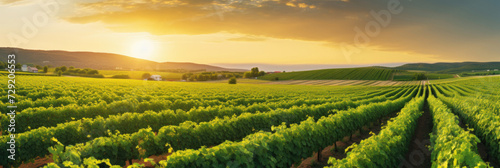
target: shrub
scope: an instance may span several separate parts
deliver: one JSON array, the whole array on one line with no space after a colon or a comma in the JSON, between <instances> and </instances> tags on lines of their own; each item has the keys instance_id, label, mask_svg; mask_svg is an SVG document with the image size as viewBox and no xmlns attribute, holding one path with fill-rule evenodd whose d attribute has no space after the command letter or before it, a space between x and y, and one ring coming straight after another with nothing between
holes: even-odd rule
<instances>
[{"instance_id":1,"label":"shrub","mask_svg":"<svg viewBox=\"0 0 500 168\"><path fill-rule=\"evenodd\" d=\"M86 72L88 75L93 75L98 74L98 71L96 70L90 70Z\"/></svg>"},{"instance_id":2,"label":"shrub","mask_svg":"<svg viewBox=\"0 0 500 168\"><path fill-rule=\"evenodd\" d=\"M149 79L151 76L151 74L149 73L145 73L142 75L142 79Z\"/></svg>"},{"instance_id":3,"label":"shrub","mask_svg":"<svg viewBox=\"0 0 500 168\"><path fill-rule=\"evenodd\" d=\"M228 83L231 84L236 84L237 82L236 78L234 77L233 77L229 79Z\"/></svg>"}]
</instances>

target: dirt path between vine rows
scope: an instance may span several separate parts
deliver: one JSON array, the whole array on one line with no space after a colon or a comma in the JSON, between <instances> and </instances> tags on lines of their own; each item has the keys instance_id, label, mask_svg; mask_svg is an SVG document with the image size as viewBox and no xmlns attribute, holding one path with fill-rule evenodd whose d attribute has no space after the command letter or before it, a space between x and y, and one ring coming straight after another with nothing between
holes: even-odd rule
<instances>
[{"instance_id":1,"label":"dirt path between vine rows","mask_svg":"<svg viewBox=\"0 0 500 168\"><path fill-rule=\"evenodd\" d=\"M432 145L430 143L430 133L432 133L433 124L432 117L430 113L428 103L425 99L424 108L424 112L417 122L417 126L411 141L408 152L405 157L401 159L400 168L427 168L431 167L431 153L428 146Z\"/></svg>"}]
</instances>

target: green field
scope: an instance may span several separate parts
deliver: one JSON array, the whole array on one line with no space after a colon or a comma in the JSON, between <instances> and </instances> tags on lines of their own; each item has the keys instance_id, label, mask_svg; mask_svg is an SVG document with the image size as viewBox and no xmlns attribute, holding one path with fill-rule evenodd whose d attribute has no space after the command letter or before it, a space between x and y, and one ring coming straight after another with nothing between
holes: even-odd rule
<instances>
[{"instance_id":1,"label":"green field","mask_svg":"<svg viewBox=\"0 0 500 168\"><path fill-rule=\"evenodd\" d=\"M166 72L148 71L139 71L111 70L98 70L99 74L101 74L105 76L103 77L110 78L115 75L127 75L132 79L142 79L142 75L145 73L149 73L152 75L161 75L163 79L170 80L181 80L183 73ZM53 74L55 69L56 68L49 68L47 74Z\"/></svg>"},{"instance_id":2,"label":"green field","mask_svg":"<svg viewBox=\"0 0 500 168\"><path fill-rule=\"evenodd\" d=\"M15 72L15 75L28 76L55 76L52 74L38 73L24 72ZM8 71L0 71L0 76L6 76L10 74Z\"/></svg>"},{"instance_id":3,"label":"green field","mask_svg":"<svg viewBox=\"0 0 500 168\"><path fill-rule=\"evenodd\" d=\"M380 68L347 68L343 69L329 69L306 71L292 72L269 74L258 78L268 80L274 80L277 78L280 80L328 80L332 79L353 80L391 80L393 73L399 71L397 70L386 69Z\"/></svg>"},{"instance_id":4,"label":"green field","mask_svg":"<svg viewBox=\"0 0 500 168\"><path fill-rule=\"evenodd\" d=\"M111 77L114 75L127 75L132 79L142 79L142 75L145 73L149 73L152 75L161 75L163 79L170 80L181 80L183 74L181 73L166 72L146 71L129 71L111 70L99 70L99 73L104 75L106 77Z\"/></svg>"},{"instance_id":5,"label":"green field","mask_svg":"<svg viewBox=\"0 0 500 168\"><path fill-rule=\"evenodd\" d=\"M31 161L38 163L46 156L55 160L46 167L59 167L67 165L95 166L99 163L125 166L150 157L154 159L157 167L289 167L301 164L302 160L312 157L316 151L330 147L366 129L375 129L383 119L381 130L372 136L365 137L351 146L343 158L328 157L322 162L329 167L355 167L362 165L377 167L397 167L401 162L400 158L412 152L412 137L423 128L417 126L418 121L427 114L434 128L425 133L431 134L429 148L433 149L429 161L433 166L464 167L485 167L489 161L500 160L500 142L499 93L500 77L470 78L457 80L447 79L442 84L393 86L336 86L270 85L253 82L235 84L202 82L169 82L120 79L101 79L73 77L17 76L16 93L18 112L15 117L16 125L16 155L22 156L14 161L1 157L0 164L4 167L27 165ZM8 149L10 137L6 134L10 119L4 112L0 117L1 131L0 148ZM7 82L1 84L1 111L7 111ZM476 151L479 140L485 147L490 160ZM475 131L472 132L460 126L457 118ZM7 150L0 150L0 156L10 155ZM327 151L335 154L345 151L341 149ZM0 76L6 82L8 76Z\"/></svg>"},{"instance_id":6,"label":"green field","mask_svg":"<svg viewBox=\"0 0 500 168\"><path fill-rule=\"evenodd\" d=\"M455 75L451 74L447 74L433 73L422 71L409 71L405 72L400 72L394 73L393 81L409 81L414 80L414 75L417 73L424 73L426 77L427 80L446 79L455 77Z\"/></svg>"}]
</instances>

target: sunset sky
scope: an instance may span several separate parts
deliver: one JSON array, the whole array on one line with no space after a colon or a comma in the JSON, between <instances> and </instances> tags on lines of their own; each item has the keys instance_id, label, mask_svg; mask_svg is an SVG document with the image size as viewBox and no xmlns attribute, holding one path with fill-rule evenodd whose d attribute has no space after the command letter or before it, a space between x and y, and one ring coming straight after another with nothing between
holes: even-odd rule
<instances>
[{"instance_id":1,"label":"sunset sky","mask_svg":"<svg viewBox=\"0 0 500 168\"><path fill-rule=\"evenodd\" d=\"M255 63L278 64L370 64L412 62L500 61L500 0L443 0L439 1L429 0L270 0L165 0L76 0L69 2L65 0L1 0L0 19L2 21L0 47L17 47L29 49L106 52L142 58L162 62L191 62L213 64L242 64Z\"/></svg>"}]
</instances>

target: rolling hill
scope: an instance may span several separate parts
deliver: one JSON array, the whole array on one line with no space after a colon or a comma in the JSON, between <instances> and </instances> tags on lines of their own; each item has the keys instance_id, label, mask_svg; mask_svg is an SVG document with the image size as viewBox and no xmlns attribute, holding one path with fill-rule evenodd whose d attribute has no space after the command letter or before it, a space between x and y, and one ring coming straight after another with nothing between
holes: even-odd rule
<instances>
[{"instance_id":1,"label":"rolling hill","mask_svg":"<svg viewBox=\"0 0 500 168\"><path fill-rule=\"evenodd\" d=\"M396 67L393 69L402 70L410 70L429 71L441 73L452 73L469 72L473 70L478 71L490 69L500 69L500 62L461 62L457 63L432 63L434 64L426 63L411 63Z\"/></svg>"},{"instance_id":2,"label":"rolling hill","mask_svg":"<svg viewBox=\"0 0 500 168\"><path fill-rule=\"evenodd\" d=\"M269 80L274 80L277 78L280 80L329 80L333 79L348 80L391 80L393 73L400 70L396 70L384 68L372 68L368 67L366 68L355 68L333 69L327 69L306 71L279 73L270 74L260 77L260 79Z\"/></svg>"},{"instance_id":3,"label":"rolling hill","mask_svg":"<svg viewBox=\"0 0 500 168\"><path fill-rule=\"evenodd\" d=\"M379 66L360 68L325 69L317 70L270 74L260 77L260 79L270 80L274 80L277 78L280 80L327 80L331 79L350 80L403 80L401 81L413 80L413 76L420 71L425 72L428 79L440 79L453 78L456 74L464 72L477 71L482 71L500 69L500 62L462 62L458 63L411 63L392 68Z\"/></svg>"},{"instance_id":4,"label":"rolling hill","mask_svg":"<svg viewBox=\"0 0 500 168\"><path fill-rule=\"evenodd\" d=\"M128 70L181 70L195 70L218 71L234 71L241 72L247 70L239 69L229 69L211 65L182 62L156 62L117 54L90 52L75 52L51 50L33 50L17 48L4 48L0 48L0 55L4 55L4 57L0 57L0 61L6 61L8 54L15 53L17 62L23 64L31 63L37 65L68 66L73 66L77 68L90 68L102 70L113 70L117 69Z\"/></svg>"}]
</instances>

